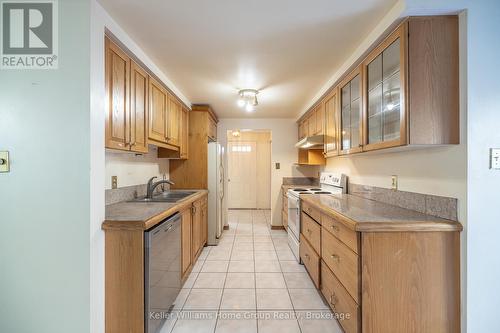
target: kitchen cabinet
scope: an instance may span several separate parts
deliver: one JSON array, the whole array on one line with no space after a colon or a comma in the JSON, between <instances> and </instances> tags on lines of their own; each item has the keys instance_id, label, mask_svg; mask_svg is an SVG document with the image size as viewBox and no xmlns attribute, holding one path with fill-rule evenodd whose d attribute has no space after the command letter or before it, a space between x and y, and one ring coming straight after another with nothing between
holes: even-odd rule
<instances>
[{"instance_id":1,"label":"kitchen cabinet","mask_svg":"<svg viewBox=\"0 0 500 333\"><path fill-rule=\"evenodd\" d=\"M181 116L182 108L180 102L173 96L169 93L168 98L169 102L169 106L167 116L167 136L166 134L167 143L176 146L180 145Z\"/></svg>"},{"instance_id":2,"label":"kitchen cabinet","mask_svg":"<svg viewBox=\"0 0 500 333\"><path fill-rule=\"evenodd\" d=\"M108 38L105 38L105 73L106 107L105 148L107 148L144 153L148 152L146 131L147 127L148 89L148 73L137 64L118 46Z\"/></svg>"},{"instance_id":3,"label":"kitchen cabinet","mask_svg":"<svg viewBox=\"0 0 500 333\"><path fill-rule=\"evenodd\" d=\"M129 150L130 130L130 120L129 116L130 110L129 98L130 90L130 58L118 46L106 38L105 42L106 56L105 62L106 107L107 112L106 119L106 147L123 150Z\"/></svg>"},{"instance_id":4,"label":"kitchen cabinet","mask_svg":"<svg viewBox=\"0 0 500 333\"><path fill-rule=\"evenodd\" d=\"M459 144L459 123L458 18L454 16L437 16L435 17L411 17L402 24L377 47L368 56L363 63L365 108L364 123L364 145L363 150L367 151L385 148L409 145Z\"/></svg>"},{"instance_id":5,"label":"kitchen cabinet","mask_svg":"<svg viewBox=\"0 0 500 333\"><path fill-rule=\"evenodd\" d=\"M337 156L339 152L338 145L338 105L337 90L335 89L327 95L323 102L324 106L325 118L325 141L324 152L326 157Z\"/></svg>"},{"instance_id":6,"label":"kitchen cabinet","mask_svg":"<svg viewBox=\"0 0 500 333\"><path fill-rule=\"evenodd\" d=\"M358 67L344 78L339 85L340 97L340 133L340 154L348 154L360 152L362 151L363 126L362 121L362 100L361 96L362 88L362 78L361 67Z\"/></svg>"},{"instance_id":7,"label":"kitchen cabinet","mask_svg":"<svg viewBox=\"0 0 500 333\"><path fill-rule=\"evenodd\" d=\"M288 199L287 192L285 188L282 188L282 224L285 230L288 230Z\"/></svg>"},{"instance_id":8,"label":"kitchen cabinet","mask_svg":"<svg viewBox=\"0 0 500 333\"><path fill-rule=\"evenodd\" d=\"M316 109L314 109L310 114L308 117L308 133L307 131L308 136L311 136L316 134L317 126L317 118Z\"/></svg>"},{"instance_id":9,"label":"kitchen cabinet","mask_svg":"<svg viewBox=\"0 0 500 333\"><path fill-rule=\"evenodd\" d=\"M324 165L326 164L326 160L323 154L323 150L321 149L298 149L298 161L297 165Z\"/></svg>"},{"instance_id":10,"label":"kitchen cabinet","mask_svg":"<svg viewBox=\"0 0 500 333\"><path fill-rule=\"evenodd\" d=\"M325 113L324 104L320 103L317 107L315 111L316 121L316 126L315 135L323 135L324 133L325 117Z\"/></svg>"},{"instance_id":11,"label":"kitchen cabinet","mask_svg":"<svg viewBox=\"0 0 500 333\"><path fill-rule=\"evenodd\" d=\"M131 61L131 82L130 111L130 131L131 135L130 150L135 152L148 153L148 132L147 134L148 123L147 119L148 113L149 76L146 71L133 61Z\"/></svg>"},{"instance_id":12,"label":"kitchen cabinet","mask_svg":"<svg viewBox=\"0 0 500 333\"><path fill-rule=\"evenodd\" d=\"M206 207L206 199L201 199L194 202L192 206L192 257L193 263L201 252L205 244L206 244L207 230L208 225Z\"/></svg>"},{"instance_id":13,"label":"kitchen cabinet","mask_svg":"<svg viewBox=\"0 0 500 333\"><path fill-rule=\"evenodd\" d=\"M189 113L188 120L189 124L188 127L189 133L187 137L190 157L194 156L197 158L171 160L169 164L169 169L170 179L176 184L171 186L172 189L208 189L208 143L217 132L217 117L209 105L193 105L192 109ZM168 157L159 150L158 157Z\"/></svg>"},{"instance_id":14,"label":"kitchen cabinet","mask_svg":"<svg viewBox=\"0 0 500 333\"><path fill-rule=\"evenodd\" d=\"M189 140L189 110L186 108L182 108L181 117L181 131L180 135L181 139L180 146L180 151L179 149L181 159L187 159L189 155L189 148L188 144Z\"/></svg>"},{"instance_id":15,"label":"kitchen cabinet","mask_svg":"<svg viewBox=\"0 0 500 333\"><path fill-rule=\"evenodd\" d=\"M404 210L392 213L386 205L364 199L340 198L313 195L301 198L303 228L301 232L300 256L310 277L325 299L334 313L338 315L340 325L346 333L373 332L460 332L460 237L461 225L457 222L429 217L404 216L418 213ZM359 214L364 221L346 214L357 215L352 211L355 207L362 210ZM413 295L410 297L401 297L401 295Z\"/></svg>"},{"instance_id":16,"label":"kitchen cabinet","mask_svg":"<svg viewBox=\"0 0 500 333\"><path fill-rule=\"evenodd\" d=\"M190 207L181 212L181 243L182 247L181 252L181 274L183 281L193 264L192 249L192 213Z\"/></svg>"},{"instance_id":17,"label":"kitchen cabinet","mask_svg":"<svg viewBox=\"0 0 500 333\"><path fill-rule=\"evenodd\" d=\"M325 119L324 108L322 103L318 104L313 110L307 113L298 124L298 128L299 132L298 135L298 139L300 140L306 137L316 135L320 135L324 134L324 129Z\"/></svg>"},{"instance_id":18,"label":"kitchen cabinet","mask_svg":"<svg viewBox=\"0 0 500 333\"><path fill-rule=\"evenodd\" d=\"M150 78L150 98L149 121L149 139L154 142L158 144L166 144L167 129L166 127L167 121L166 117L167 113L168 93L160 83L153 78Z\"/></svg>"}]
</instances>

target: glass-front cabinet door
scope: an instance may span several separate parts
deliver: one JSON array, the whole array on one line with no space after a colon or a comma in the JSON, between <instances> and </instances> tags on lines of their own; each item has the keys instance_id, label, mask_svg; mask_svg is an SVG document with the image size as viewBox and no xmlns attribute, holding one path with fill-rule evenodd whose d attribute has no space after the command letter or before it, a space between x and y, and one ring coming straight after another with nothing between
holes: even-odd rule
<instances>
[{"instance_id":1,"label":"glass-front cabinet door","mask_svg":"<svg viewBox=\"0 0 500 333\"><path fill-rule=\"evenodd\" d=\"M361 96L362 86L362 78L361 68L359 67L349 74L339 85L340 93L340 154L348 154L362 151L363 146L362 125L362 100Z\"/></svg>"},{"instance_id":2,"label":"glass-front cabinet door","mask_svg":"<svg viewBox=\"0 0 500 333\"><path fill-rule=\"evenodd\" d=\"M337 89L335 89L323 100L325 119L325 143L324 150L326 157L337 156L338 154L338 111L338 102Z\"/></svg>"},{"instance_id":3,"label":"glass-front cabinet door","mask_svg":"<svg viewBox=\"0 0 500 333\"><path fill-rule=\"evenodd\" d=\"M367 57L363 64L364 82L363 88L364 92L366 109L364 115L365 130L364 135L364 150L370 150L402 145L406 143L406 122L404 102L405 56L405 42L404 27L400 27Z\"/></svg>"}]
</instances>

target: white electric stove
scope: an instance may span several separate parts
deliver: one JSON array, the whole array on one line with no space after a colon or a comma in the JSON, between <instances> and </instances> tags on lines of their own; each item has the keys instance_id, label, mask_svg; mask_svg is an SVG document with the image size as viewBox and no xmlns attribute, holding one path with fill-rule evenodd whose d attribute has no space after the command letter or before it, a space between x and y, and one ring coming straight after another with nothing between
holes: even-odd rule
<instances>
[{"instance_id":1,"label":"white electric stove","mask_svg":"<svg viewBox=\"0 0 500 333\"><path fill-rule=\"evenodd\" d=\"M320 186L314 187L307 186L303 187L290 189L287 191L288 203L288 244L298 262L300 262L299 250L300 246L301 217L301 205L300 201L301 196L315 194L339 194L346 193L347 189L346 182L347 184L347 177L343 174L324 172L320 176Z\"/></svg>"}]
</instances>

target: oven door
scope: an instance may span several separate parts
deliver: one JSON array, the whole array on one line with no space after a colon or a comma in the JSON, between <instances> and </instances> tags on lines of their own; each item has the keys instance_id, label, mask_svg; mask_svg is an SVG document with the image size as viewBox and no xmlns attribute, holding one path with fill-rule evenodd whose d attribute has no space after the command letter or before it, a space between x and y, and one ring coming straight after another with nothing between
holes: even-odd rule
<instances>
[{"instance_id":1,"label":"oven door","mask_svg":"<svg viewBox=\"0 0 500 333\"><path fill-rule=\"evenodd\" d=\"M298 197L288 194L288 226L289 232L291 232L298 242L300 233L300 200Z\"/></svg>"}]
</instances>

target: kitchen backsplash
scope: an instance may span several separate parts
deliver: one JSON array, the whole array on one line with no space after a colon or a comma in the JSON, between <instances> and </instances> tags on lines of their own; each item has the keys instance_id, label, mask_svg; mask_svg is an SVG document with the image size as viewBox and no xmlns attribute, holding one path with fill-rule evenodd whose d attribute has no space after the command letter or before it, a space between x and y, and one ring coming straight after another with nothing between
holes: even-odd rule
<instances>
[{"instance_id":1,"label":"kitchen backsplash","mask_svg":"<svg viewBox=\"0 0 500 333\"><path fill-rule=\"evenodd\" d=\"M140 185L135 185L123 187L115 189L109 189L105 190L105 204L108 205L124 201L128 201L140 196L145 196L146 194L147 184L142 184ZM169 189L169 185L164 184L158 186L155 190L155 192L161 192L164 187L165 190Z\"/></svg>"},{"instance_id":2,"label":"kitchen backsplash","mask_svg":"<svg viewBox=\"0 0 500 333\"><path fill-rule=\"evenodd\" d=\"M319 184L319 180L318 178L310 177L283 177L283 185L317 185Z\"/></svg>"},{"instance_id":3,"label":"kitchen backsplash","mask_svg":"<svg viewBox=\"0 0 500 333\"><path fill-rule=\"evenodd\" d=\"M457 208L458 200L455 198L431 195L402 191L394 190L371 186L348 183L348 193L354 195L380 202L381 202L416 211L430 215L452 220L457 221Z\"/></svg>"}]
</instances>

